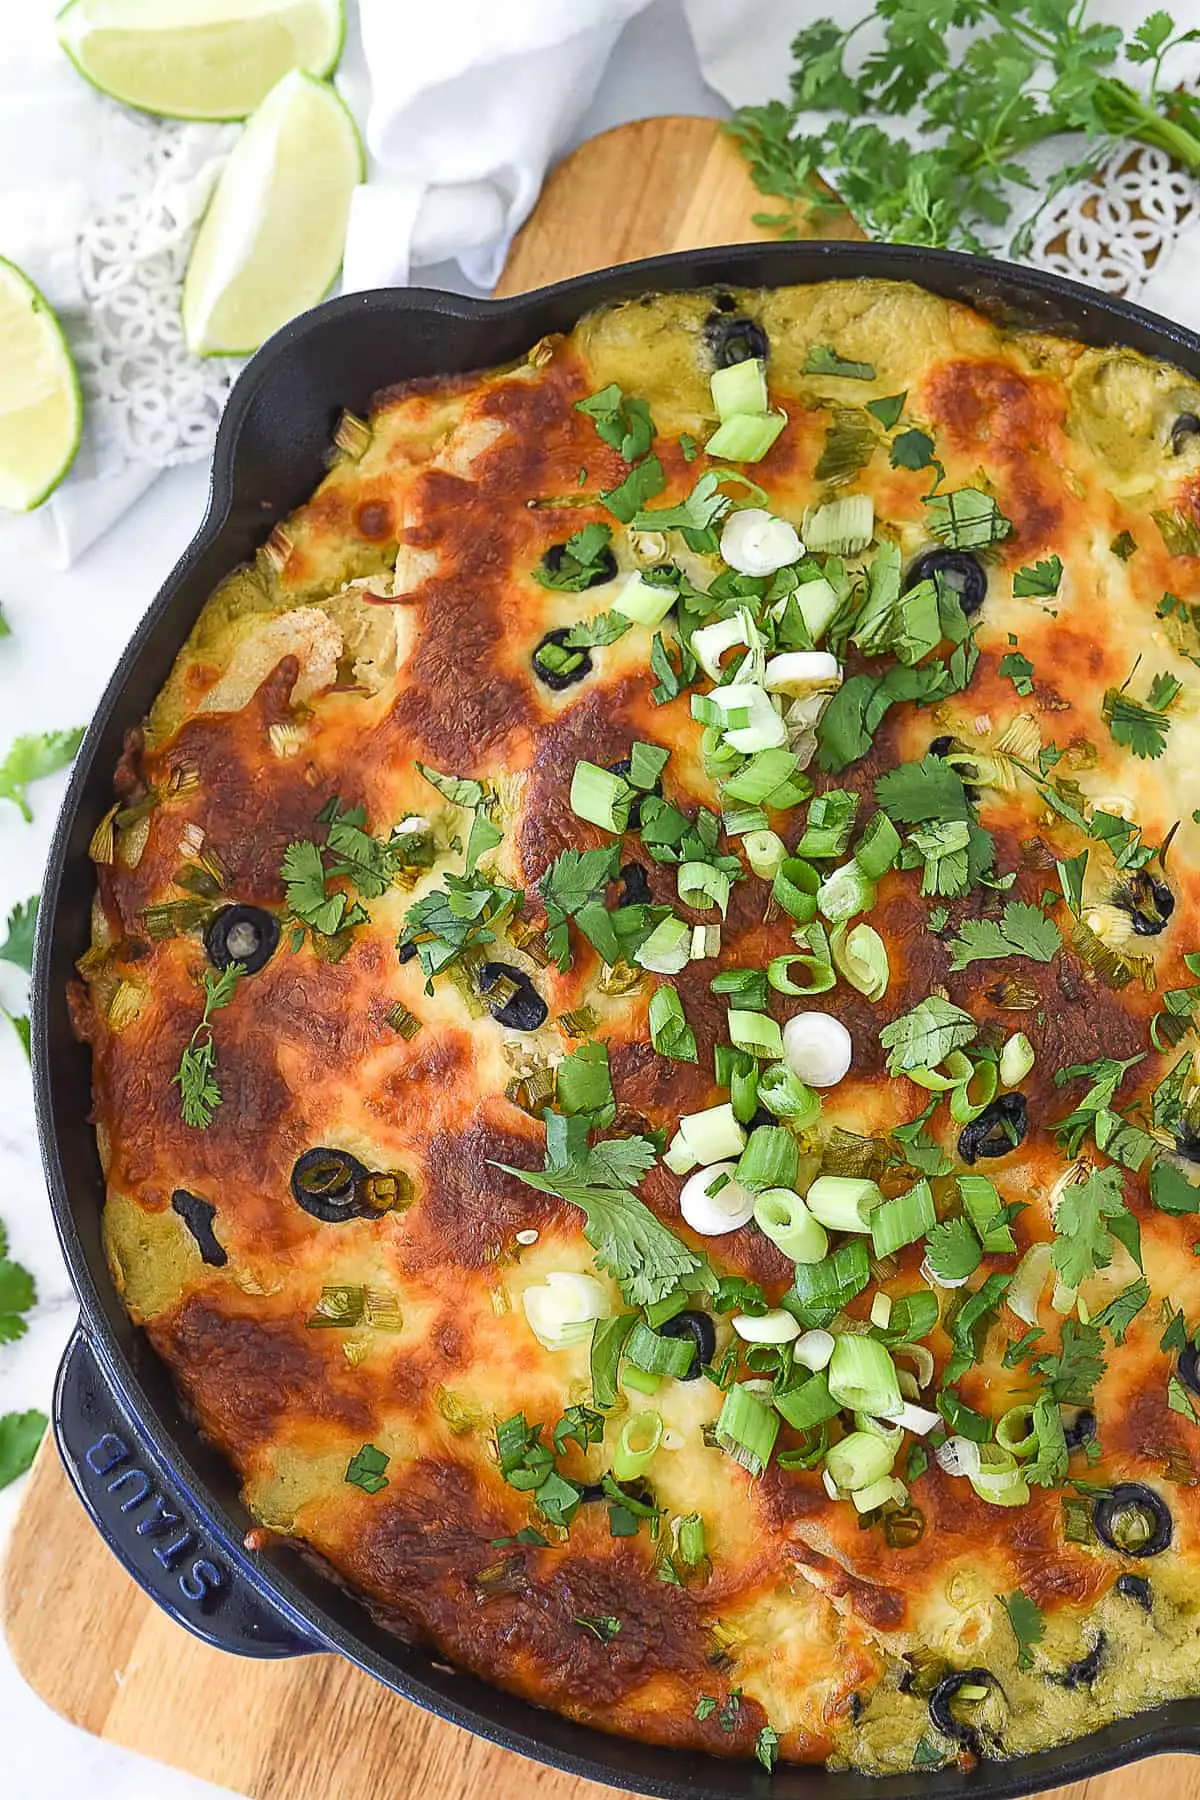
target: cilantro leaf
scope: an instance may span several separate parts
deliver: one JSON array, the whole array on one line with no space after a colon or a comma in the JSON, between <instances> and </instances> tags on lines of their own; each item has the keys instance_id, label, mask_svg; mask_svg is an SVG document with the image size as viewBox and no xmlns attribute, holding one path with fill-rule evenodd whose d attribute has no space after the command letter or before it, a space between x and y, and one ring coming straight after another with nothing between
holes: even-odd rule
<instances>
[{"instance_id":1,"label":"cilantro leaf","mask_svg":"<svg viewBox=\"0 0 1200 1800\"><path fill-rule=\"evenodd\" d=\"M542 587L563 592L582 592L592 584L597 575L611 569L611 527L605 522L596 521L587 524L569 536L552 559L548 551L533 569L533 577ZM661 468L656 459L652 459L661 477Z\"/></svg>"},{"instance_id":2,"label":"cilantro leaf","mask_svg":"<svg viewBox=\"0 0 1200 1800\"><path fill-rule=\"evenodd\" d=\"M866 410L875 416L887 431L893 429L902 415L907 398L907 391L898 394L866 402Z\"/></svg>"},{"instance_id":3,"label":"cilantro leaf","mask_svg":"<svg viewBox=\"0 0 1200 1800\"><path fill-rule=\"evenodd\" d=\"M971 815L962 780L956 770L941 757L927 755L918 762L902 763L876 779L875 790L877 801L894 822L915 824L933 821L966 821Z\"/></svg>"},{"instance_id":4,"label":"cilantro leaf","mask_svg":"<svg viewBox=\"0 0 1200 1800\"><path fill-rule=\"evenodd\" d=\"M613 489L601 491L600 500L622 523L637 525L646 502L661 493L666 485L666 478L658 456L650 455L632 467L623 482Z\"/></svg>"},{"instance_id":5,"label":"cilantro leaf","mask_svg":"<svg viewBox=\"0 0 1200 1800\"><path fill-rule=\"evenodd\" d=\"M521 905L523 892L491 880L477 871L461 876L446 874L444 889L429 892L406 912L404 929L396 942L401 951L413 944L427 979L427 992L432 992L433 977L462 956L462 952L495 942L495 927Z\"/></svg>"},{"instance_id":6,"label":"cilantro leaf","mask_svg":"<svg viewBox=\"0 0 1200 1800\"><path fill-rule=\"evenodd\" d=\"M1033 1459L1023 1465L1024 1479L1031 1485L1052 1487L1060 1484L1067 1476L1069 1457L1059 1406L1049 1396L1042 1394L1035 1402L1033 1412L1034 1429L1037 1440L1037 1450Z\"/></svg>"},{"instance_id":7,"label":"cilantro leaf","mask_svg":"<svg viewBox=\"0 0 1200 1800\"><path fill-rule=\"evenodd\" d=\"M387 844L373 837L362 828L364 816L360 808L344 814L335 814L329 819L326 852L330 859L328 873L331 878L348 879L364 898L379 898L391 885L396 866L394 855Z\"/></svg>"},{"instance_id":8,"label":"cilantro leaf","mask_svg":"<svg viewBox=\"0 0 1200 1800\"><path fill-rule=\"evenodd\" d=\"M1010 679L1018 695L1025 698L1033 693L1034 664L1019 651L1009 651L999 660L998 673L1001 677Z\"/></svg>"},{"instance_id":9,"label":"cilantro leaf","mask_svg":"<svg viewBox=\"0 0 1200 1800\"><path fill-rule=\"evenodd\" d=\"M1121 561L1127 562L1137 549L1137 544L1131 533L1126 529L1119 533L1111 542L1109 548L1111 553Z\"/></svg>"},{"instance_id":10,"label":"cilantro leaf","mask_svg":"<svg viewBox=\"0 0 1200 1800\"><path fill-rule=\"evenodd\" d=\"M389 1465L390 1457L370 1443L365 1443L349 1462L344 1478L346 1484L354 1485L371 1495L379 1492L390 1484L384 1472Z\"/></svg>"},{"instance_id":11,"label":"cilantro leaf","mask_svg":"<svg viewBox=\"0 0 1200 1800\"><path fill-rule=\"evenodd\" d=\"M28 1470L48 1425L47 1417L39 1411L32 1410L19 1414L0 1415L0 1488L7 1486Z\"/></svg>"},{"instance_id":12,"label":"cilantro leaf","mask_svg":"<svg viewBox=\"0 0 1200 1800\"><path fill-rule=\"evenodd\" d=\"M1056 924L1045 916L1037 905L1010 900L1005 906L1002 920L966 920L961 923L958 934L949 941L952 971L958 971L977 961L1019 956L1048 964L1062 947L1061 935Z\"/></svg>"},{"instance_id":13,"label":"cilantro leaf","mask_svg":"<svg viewBox=\"0 0 1200 1800\"><path fill-rule=\"evenodd\" d=\"M1072 1183L1064 1189L1058 1203L1053 1222L1056 1235L1051 1260L1066 1287L1076 1289L1100 1268L1108 1267L1112 1260L1112 1232L1119 1225L1121 1240L1129 1247L1126 1222L1136 1229L1136 1221L1125 1206L1121 1170L1115 1166L1090 1171L1084 1180Z\"/></svg>"},{"instance_id":14,"label":"cilantro leaf","mask_svg":"<svg viewBox=\"0 0 1200 1800\"><path fill-rule=\"evenodd\" d=\"M1061 581L1063 570L1061 559L1055 554L1030 566L1021 567L1013 576L1013 593L1015 597L1051 597L1057 594Z\"/></svg>"},{"instance_id":15,"label":"cilantro leaf","mask_svg":"<svg viewBox=\"0 0 1200 1800\"><path fill-rule=\"evenodd\" d=\"M472 778L463 778L445 774L430 768L418 760L414 765L425 780L450 803L465 808L473 808L479 806L483 798L483 788L480 782Z\"/></svg>"},{"instance_id":16,"label":"cilantro leaf","mask_svg":"<svg viewBox=\"0 0 1200 1800\"><path fill-rule=\"evenodd\" d=\"M300 840L287 846L281 867L288 907L294 916L322 936L333 937L346 921L349 900L344 892L327 893L325 868L320 847L308 840Z\"/></svg>"},{"instance_id":17,"label":"cilantro leaf","mask_svg":"<svg viewBox=\"0 0 1200 1800\"><path fill-rule=\"evenodd\" d=\"M1114 1296L1098 1313L1094 1314L1091 1322L1096 1328L1109 1330L1117 1347L1123 1345L1129 1328L1133 1320L1150 1300L1150 1287L1145 1277L1141 1277Z\"/></svg>"},{"instance_id":18,"label":"cilantro leaf","mask_svg":"<svg viewBox=\"0 0 1200 1800\"><path fill-rule=\"evenodd\" d=\"M973 1273L982 1260L982 1250L974 1230L966 1218L959 1217L937 1223L926 1237L926 1258L935 1275L944 1280L959 1280Z\"/></svg>"},{"instance_id":19,"label":"cilantro leaf","mask_svg":"<svg viewBox=\"0 0 1200 1800\"><path fill-rule=\"evenodd\" d=\"M32 812L27 795L28 784L59 770L72 762L84 735L84 727L71 730L19 736L13 743L0 767L0 799L8 799L18 806L26 821L32 821Z\"/></svg>"},{"instance_id":20,"label":"cilantro leaf","mask_svg":"<svg viewBox=\"0 0 1200 1800\"><path fill-rule=\"evenodd\" d=\"M1031 1371L1045 1376L1050 1397L1057 1402L1085 1406L1090 1403L1093 1390L1105 1371L1100 1332L1094 1324L1084 1325L1071 1318L1063 1321L1060 1351L1046 1353L1031 1361Z\"/></svg>"},{"instance_id":21,"label":"cilantro leaf","mask_svg":"<svg viewBox=\"0 0 1200 1800\"><path fill-rule=\"evenodd\" d=\"M664 1225L630 1189L642 1178L656 1158L653 1146L644 1137L605 1140L566 1163L535 1172L501 1164L494 1165L541 1192L554 1195L581 1209L585 1215L584 1234L593 1249L597 1266L614 1276L628 1304L639 1307L656 1303L681 1286L694 1285L705 1263Z\"/></svg>"},{"instance_id":22,"label":"cilantro leaf","mask_svg":"<svg viewBox=\"0 0 1200 1800\"><path fill-rule=\"evenodd\" d=\"M31 972L36 921L39 900L36 894L26 901L17 903L7 917L7 936L0 944L0 960L8 961L26 972Z\"/></svg>"},{"instance_id":23,"label":"cilantro leaf","mask_svg":"<svg viewBox=\"0 0 1200 1800\"><path fill-rule=\"evenodd\" d=\"M899 1074L913 1068L936 1067L952 1049L960 1048L977 1037L978 1025L968 1012L937 995L933 994L880 1030L880 1044L890 1052L887 1065L890 1074Z\"/></svg>"},{"instance_id":24,"label":"cilantro leaf","mask_svg":"<svg viewBox=\"0 0 1200 1800\"><path fill-rule=\"evenodd\" d=\"M1173 677L1161 672L1152 679L1147 703L1143 704L1121 690L1111 688L1105 691L1102 713L1115 743L1130 749L1138 759L1156 759L1164 753L1170 720L1163 715L1183 686Z\"/></svg>"},{"instance_id":25,"label":"cilantro leaf","mask_svg":"<svg viewBox=\"0 0 1200 1800\"><path fill-rule=\"evenodd\" d=\"M27 1328L25 1316L35 1303L36 1291L32 1276L18 1263L2 1258L0 1262L0 1344L11 1342L24 1335Z\"/></svg>"},{"instance_id":26,"label":"cilantro leaf","mask_svg":"<svg viewBox=\"0 0 1200 1800\"><path fill-rule=\"evenodd\" d=\"M890 452L891 467L918 471L934 464L934 440L925 432L916 428L910 428L896 436L892 441Z\"/></svg>"},{"instance_id":27,"label":"cilantro leaf","mask_svg":"<svg viewBox=\"0 0 1200 1800\"><path fill-rule=\"evenodd\" d=\"M570 947L567 921L588 907L602 903L605 887L615 876L620 846L615 844L583 852L572 849L562 851L547 868L539 884L548 919L546 939L548 953L562 971L570 965Z\"/></svg>"},{"instance_id":28,"label":"cilantro leaf","mask_svg":"<svg viewBox=\"0 0 1200 1800\"><path fill-rule=\"evenodd\" d=\"M757 1759L769 1775L774 1770L778 1757L780 1739L778 1733L773 1726L768 1723L761 1727L756 1738L755 1753Z\"/></svg>"},{"instance_id":29,"label":"cilantro leaf","mask_svg":"<svg viewBox=\"0 0 1200 1800\"><path fill-rule=\"evenodd\" d=\"M613 383L574 404L576 410L592 418L598 435L602 440L618 450L623 460L628 463L634 463L648 451L655 435L655 428L645 399L625 397L618 383Z\"/></svg>"},{"instance_id":30,"label":"cilantro leaf","mask_svg":"<svg viewBox=\"0 0 1200 1800\"><path fill-rule=\"evenodd\" d=\"M1033 1665L1032 1649L1041 1642L1045 1634L1045 1623L1040 1609L1020 1588L1009 1597L997 1596L1005 1609L1018 1646L1017 1667L1022 1670L1029 1670Z\"/></svg>"},{"instance_id":31,"label":"cilantro leaf","mask_svg":"<svg viewBox=\"0 0 1200 1800\"><path fill-rule=\"evenodd\" d=\"M1151 1201L1160 1211L1175 1216L1184 1216L1200 1212L1200 1188L1192 1184L1177 1165L1164 1159L1156 1162L1150 1172L1149 1188Z\"/></svg>"},{"instance_id":32,"label":"cilantro leaf","mask_svg":"<svg viewBox=\"0 0 1200 1800\"><path fill-rule=\"evenodd\" d=\"M875 368L867 363L842 358L831 345L810 345L800 370L800 374L830 375L873 382L876 373Z\"/></svg>"}]
</instances>

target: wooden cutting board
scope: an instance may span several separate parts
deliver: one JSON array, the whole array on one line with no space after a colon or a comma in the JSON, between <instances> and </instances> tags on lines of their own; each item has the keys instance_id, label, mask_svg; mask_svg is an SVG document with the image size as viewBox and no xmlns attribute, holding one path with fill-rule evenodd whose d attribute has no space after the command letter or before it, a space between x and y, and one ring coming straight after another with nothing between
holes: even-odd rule
<instances>
[{"instance_id":1,"label":"wooden cutting board","mask_svg":"<svg viewBox=\"0 0 1200 1800\"><path fill-rule=\"evenodd\" d=\"M277 1663L234 1658L205 1646L168 1620L126 1575L88 1522L48 1441L38 1455L12 1538L0 1598L0 1617L17 1666L45 1703L85 1731L258 1800L376 1800L401 1792L436 1800L602 1800L613 1791L535 1765L429 1716L337 1658L312 1656ZM750 222L762 205L733 147L710 119L660 118L623 126L583 145L554 172L531 219L515 242L498 291L509 294L617 262L673 250L769 236ZM1200 1759L1167 1757L1057 1792L1061 1800L1200 1800ZM848 221L835 235L858 235Z\"/></svg>"}]
</instances>

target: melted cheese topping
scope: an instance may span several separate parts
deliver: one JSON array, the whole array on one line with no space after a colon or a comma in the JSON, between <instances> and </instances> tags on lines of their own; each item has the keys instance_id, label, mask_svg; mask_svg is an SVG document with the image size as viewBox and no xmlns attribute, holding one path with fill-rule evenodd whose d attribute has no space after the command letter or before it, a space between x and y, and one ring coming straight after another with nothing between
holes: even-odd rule
<instances>
[{"instance_id":1,"label":"melted cheese topping","mask_svg":"<svg viewBox=\"0 0 1200 1800\"><path fill-rule=\"evenodd\" d=\"M786 917L764 922L760 883L736 883L718 963L692 963L676 980L700 1059L676 1064L649 1049L649 979L613 995L582 938L565 973L503 945L550 1008L536 1034L506 1032L462 983L425 980L394 948L410 906L459 868L469 817L434 794L415 762L494 784L506 836L487 867L529 895L556 854L609 841L573 815L566 799L576 760L613 763L638 739L671 749L666 791L683 808L717 804L686 698L656 708L642 627L593 652L589 678L553 693L530 666L543 634L607 610L615 584L576 594L542 588L531 575L545 549L603 512L593 498L627 472L574 402L611 382L649 401L671 504L695 482L678 437L710 433L710 295L675 295L605 309L509 370L400 387L380 396L361 457L341 459L252 567L234 571L207 604L118 775L115 849L101 842L94 938L74 1000L78 1029L93 1047L98 1138L108 1186L105 1233L115 1281L266 1528L306 1541L391 1624L511 1691L609 1730L723 1754L749 1754L768 1720L785 1756L883 1772L908 1767L923 1736L935 1755L1030 1752L1200 1686L1200 1448L1195 1420L1168 1406L1161 1300L1200 1324L1193 1223L1150 1207L1144 1171L1123 1176L1153 1298L1108 1360L1093 1397L1102 1460L1072 1459L1073 1479L1149 1483L1171 1509L1172 1544L1150 1561L1066 1538L1060 1492L1036 1488L1023 1508L997 1509L931 1463L911 1487L926 1524L918 1544L895 1550L811 1473L772 1466L757 1482L706 1440L723 1398L705 1379L621 1396L601 1446L567 1448L559 1466L580 1483L600 1478L625 1419L652 1404L666 1429L648 1478L667 1515L703 1515L712 1574L680 1586L660 1579L652 1536L610 1537L606 1506L588 1503L547 1545L497 1544L538 1519L496 1468L493 1425L518 1411L547 1427L591 1394L587 1345L545 1351L525 1324L521 1292L551 1270L593 1270L577 1208L527 1188L496 1165L541 1166L543 1127L505 1096L515 1074L570 1051L560 1016L590 1006L609 1051L622 1132L662 1128L726 1097L711 1076L725 1011L708 986L717 966L759 966L791 947ZM859 281L734 296L768 335L771 392L789 424L754 474L777 513L796 522L826 494L814 472L837 412L906 392L906 418L932 435L948 489L987 483L1014 529L991 553L971 684L932 708L894 707L862 762L818 785L850 787L870 810L874 779L948 733L980 753L979 816L1020 899L1037 901L1083 840L999 750L1062 749L1054 774L1077 803L1134 818L1151 844L1180 821L1168 864L1176 907L1162 935L1138 938L1113 900L1122 879L1104 846L1090 845L1084 912L1135 977L1116 989L1075 953L953 969L911 872L886 875L870 920L889 947L891 984L878 1005L842 982L819 1002L845 1021L856 1047L850 1077L828 1093L809 1168L831 1128L881 1135L921 1110L925 1091L887 1075L879 1030L936 988L999 1033L1024 1029L1036 1049L1026 1141L985 1170L1022 1210L1013 1227L1020 1251L1053 1235L1051 1193L1065 1166L1052 1129L1082 1091L1053 1080L1068 1065L1143 1054L1162 991L1191 984L1182 956L1199 945L1197 636L1184 615L1157 616L1163 593L1195 597L1200 557L1169 554L1154 513L1200 514L1200 443L1170 444L1172 419L1198 405L1193 383L1130 353L1002 330L972 311L899 284ZM187 900L199 866L210 906L236 901L285 914L281 864L290 842L323 837L316 815L336 795L382 837L402 819L436 819L436 866L374 900L337 961L283 923L280 948L212 1020L221 1100L206 1130L184 1125L172 1076L200 1018L203 916L153 936L144 909ZM321 1144L411 1179L411 1205L323 1225L292 1200L293 1164ZM1112 739L1101 708L1138 659L1181 680L1162 757L1138 761ZM853 481L907 561L928 546L929 471L892 468L881 444ZM959 1393L991 1419L1039 1389L1027 1366L1001 1363L1025 1325L1001 1308ZM1001 1687L1001 1725L955 1744L931 1727L927 1698L947 1672L984 1667ZM716 1267L784 1293L791 1264L753 1226L705 1244ZM327 1287L364 1288L389 1299L388 1325L339 1327L316 1310ZM998 1598L1022 1591L1042 1612L1045 1633L1026 1669ZM223 1261L207 1261L171 1199L181 1189L208 1202ZM1057 597L1014 598L1012 573L1054 553L1065 567ZM1119 1246L1082 1293L1090 1317L1139 1271ZM814 344L874 367L869 383L800 372ZM682 1238L676 1179L657 1168L641 1192ZM366 1443L387 1456L387 1485L370 1494L344 1478ZM1120 1106L1143 1100L1173 1061L1152 1050L1121 1089ZM918 1243L882 1283L893 1298L922 1286ZM670 533L670 554L705 586L720 566ZM1035 671L1026 696L999 669L1014 640ZM619 580L647 547L614 524ZM657 899L674 902L674 871L646 862ZM1148 1578L1148 1609L1114 1585L1124 1571ZM388 1020L398 1002L422 1024L408 1039ZM1051 1347L1062 1323L1044 1295L1040 1319ZM579 1618L621 1621L606 1645ZM1024 1010L1005 1009L1007 977L1024 984ZM988 1256L973 1284L1017 1260ZM930 1129L954 1152L944 1107ZM716 1361L735 1339L718 1316ZM1099 1646L1090 1676L1067 1672Z\"/></svg>"}]
</instances>

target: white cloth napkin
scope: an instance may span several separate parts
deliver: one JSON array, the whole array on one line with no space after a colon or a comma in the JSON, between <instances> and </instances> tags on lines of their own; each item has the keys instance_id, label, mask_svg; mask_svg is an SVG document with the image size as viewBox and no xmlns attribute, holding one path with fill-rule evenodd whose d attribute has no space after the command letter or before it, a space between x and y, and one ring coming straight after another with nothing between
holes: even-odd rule
<instances>
[{"instance_id":1,"label":"white cloth napkin","mask_svg":"<svg viewBox=\"0 0 1200 1800\"><path fill-rule=\"evenodd\" d=\"M486 287L496 278L512 235L531 210L550 162L576 134L623 26L654 0L431 0L416 6L380 0L351 0L350 32L337 82L366 131L370 178L353 199L343 277L347 289L405 283L424 266L456 256L468 277ZM12 0L4 27L17 41L0 72L0 251L25 268L64 317L70 335L83 307L76 250L87 221L135 178L145 179L146 123L130 136L129 114L87 87L53 42L53 0ZM0 545L67 566L150 485L163 463L205 453L215 405L212 370L204 371L207 388L190 395L176 368L174 384L157 395L160 411L193 404L192 429L156 453L115 460L87 436L75 469L47 504L29 517L0 516ZM824 0L680 0L706 80L729 105L766 100L785 91L792 36L801 25L853 2ZM1200 324L1200 229L1192 229L1172 256L1163 256L1142 298L1186 322ZM230 137L215 127L191 127L179 192L164 197L169 220L186 227ZM1094 12L1131 28L1146 10L1143 0L1093 0Z\"/></svg>"}]
</instances>

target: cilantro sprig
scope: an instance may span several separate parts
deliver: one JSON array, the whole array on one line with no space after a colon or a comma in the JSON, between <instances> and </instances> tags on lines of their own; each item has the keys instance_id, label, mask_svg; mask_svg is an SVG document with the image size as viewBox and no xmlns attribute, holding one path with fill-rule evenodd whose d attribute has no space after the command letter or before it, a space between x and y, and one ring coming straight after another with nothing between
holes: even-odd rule
<instances>
[{"instance_id":1,"label":"cilantro sprig","mask_svg":"<svg viewBox=\"0 0 1200 1800\"><path fill-rule=\"evenodd\" d=\"M1046 917L1039 906L1019 901L1008 901L1000 920L963 920L956 936L949 941L951 970L958 971L977 961L1019 956L1044 963L1050 963L1062 947L1061 935L1054 921Z\"/></svg>"},{"instance_id":2,"label":"cilantro sprig","mask_svg":"<svg viewBox=\"0 0 1200 1800\"><path fill-rule=\"evenodd\" d=\"M1007 1597L997 1596L1006 1612L1018 1646L1017 1665L1023 1672L1033 1668L1033 1648L1042 1641L1045 1634L1045 1622L1041 1611L1033 1600L1019 1589Z\"/></svg>"},{"instance_id":3,"label":"cilantro sprig","mask_svg":"<svg viewBox=\"0 0 1200 1800\"><path fill-rule=\"evenodd\" d=\"M27 794L28 785L65 767L72 762L84 735L84 727L70 730L18 736L0 765L0 799L8 799L18 807L27 822L31 822L33 817Z\"/></svg>"},{"instance_id":4,"label":"cilantro sprig","mask_svg":"<svg viewBox=\"0 0 1200 1800\"><path fill-rule=\"evenodd\" d=\"M819 19L796 34L789 100L738 109L730 125L761 191L783 203L784 211L756 215L757 221L795 234L802 220L816 226L846 206L869 238L981 251L997 226L1008 230L1010 254L1023 255L1043 205L1067 184L1093 172L1117 138L1161 147L1188 169L1200 169L1200 100L1163 82L1163 60L1176 44L1196 40L1196 30L1178 31L1169 13L1157 9L1124 42L1120 29L1089 16L1085 0L878 0L873 10L883 41L865 60L851 53L864 18ZM1035 178L1030 159L1045 140L1069 132L1085 133L1083 145L1049 186ZM1150 76L1144 92L1113 72L1122 54ZM871 116L903 117L913 136L884 127ZM824 115L820 130L806 129L814 113ZM1014 217L1015 197L1031 195Z\"/></svg>"},{"instance_id":5,"label":"cilantro sprig","mask_svg":"<svg viewBox=\"0 0 1200 1800\"><path fill-rule=\"evenodd\" d=\"M181 1114L185 1124L196 1129L207 1129L223 1096L214 1072L216 1055L211 1019L213 1014L229 1005L245 972L244 965L235 962L220 971L205 969L203 980L205 997L202 1016L182 1054L178 1070L172 1081L180 1090Z\"/></svg>"}]
</instances>

